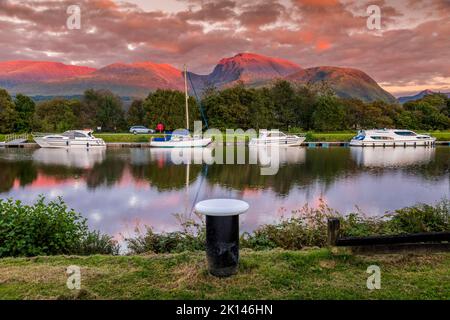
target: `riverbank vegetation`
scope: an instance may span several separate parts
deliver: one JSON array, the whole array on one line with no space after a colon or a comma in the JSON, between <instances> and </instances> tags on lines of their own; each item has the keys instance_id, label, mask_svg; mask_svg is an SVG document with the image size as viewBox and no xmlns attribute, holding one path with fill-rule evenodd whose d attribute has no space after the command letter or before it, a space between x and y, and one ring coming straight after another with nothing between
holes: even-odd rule
<instances>
[{"instance_id":1,"label":"riverbank vegetation","mask_svg":"<svg viewBox=\"0 0 450 320\"><path fill-rule=\"evenodd\" d=\"M222 90L210 88L205 91L199 101L191 97L189 101L191 126L194 120L202 118L199 105L210 127L218 129L235 128L249 129L274 128L287 131L298 130L305 132L313 131L318 132L350 130L354 131L359 128L393 127L417 130L448 130L450 126L450 99L444 95L438 94L428 95L419 100L407 102L403 105L386 103L381 101L365 102L355 99L345 99L337 97L325 83L318 85L301 85L297 86L285 81L277 81L271 87L257 88L249 88L240 83L233 87ZM0 89L0 133L23 132L60 132L71 129L90 128L95 129L100 128L105 132L125 132L129 126L141 124L154 129L158 123L163 123L168 130L185 127L184 93L174 90L157 90L151 93L144 99L135 99L127 109L120 98L108 90L87 90L82 97L74 99L56 98L36 103L29 97L19 94L13 99L6 90Z\"/></svg>"},{"instance_id":2,"label":"riverbank vegetation","mask_svg":"<svg viewBox=\"0 0 450 320\"><path fill-rule=\"evenodd\" d=\"M320 205L316 207L305 206L292 212L289 217L281 218L279 222L261 226L251 233L243 233L240 240L241 247L256 250L265 250L279 248L290 250L299 250L309 247L325 247L327 239L327 218L336 217L340 219L342 236L359 236L382 235L428 232L450 231L450 200L445 199L433 205L421 204L396 210L379 217L371 217L359 211L343 215L327 206L325 202L321 201ZM169 253L200 250L204 250L205 236L205 226L202 221L184 220L180 217L180 223L183 227L181 231L157 234L150 227L146 227L145 232L133 238L126 239L130 253L139 254L151 252L156 253Z\"/></svg>"},{"instance_id":3,"label":"riverbank vegetation","mask_svg":"<svg viewBox=\"0 0 450 320\"><path fill-rule=\"evenodd\" d=\"M366 256L353 254L342 248L325 248L326 232L326 218L338 214L323 203L317 208L303 207L275 225L262 226L253 233L242 235L239 271L237 275L223 279L211 276L208 272L204 250L204 223L180 219L183 231L161 234L154 233L149 227L143 235L126 240L130 251L128 255L117 256L117 245L111 237L87 230L85 220L59 200L48 202L41 198L32 206L9 200L0 201L0 299L448 299L450 290L450 253L410 253ZM394 211L383 217L369 218L359 212L340 217L344 235L355 236L366 235L450 230L450 201L443 200L434 205L418 205ZM66 285L67 279L66 268L72 264L81 268L81 290L69 290ZM378 265L381 271L381 290L367 290L367 267L371 265Z\"/></svg>"},{"instance_id":4,"label":"riverbank vegetation","mask_svg":"<svg viewBox=\"0 0 450 320\"><path fill-rule=\"evenodd\" d=\"M33 205L25 205L20 201L6 200L0 199L0 257L13 256L28 256L70 254L86 255L95 254L118 254L118 245L112 238L97 231L89 231L86 220L78 213L71 209L59 198L54 201L46 202L44 197L40 197Z\"/></svg>"},{"instance_id":5,"label":"riverbank vegetation","mask_svg":"<svg viewBox=\"0 0 450 320\"><path fill-rule=\"evenodd\" d=\"M341 220L342 236L361 236L441 231L450 231L450 201L445 199L433 205L420 204L396 210L381 217L369 217L358 211L343 215L330 208L322 201L318 207L304 206L276 223L261 226L251 233L242 233L240 241L242 247L257 250L265 250L279 248L290 250L299 250L309 247L325 247L327 235L327 218L337 217ZM117 255L120 247L112 237L88 229L86 220L78 213L66 206L62 199L47 202L41 196L33 205L26 205L19 201L7 200L0 200L0 257L15 256L29 256L71 254L81 255L102 254ZM150 226L146 226L144 231L137 230L137 235L125 239L128 254L161 253L172 253L204 250L205 240L205 225L202 219L186 219L181 215L177 215L182 230L168 233L155 233Z\"/></svg>"}]
</instances>

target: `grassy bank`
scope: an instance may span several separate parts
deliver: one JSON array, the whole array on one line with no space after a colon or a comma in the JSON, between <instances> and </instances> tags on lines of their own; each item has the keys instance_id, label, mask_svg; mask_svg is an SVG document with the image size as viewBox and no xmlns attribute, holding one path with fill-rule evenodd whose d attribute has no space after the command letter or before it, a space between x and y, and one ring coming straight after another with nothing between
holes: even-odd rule
<instances>
[{"instance_id":1,"label":"grassy bank","mask_svg":"<svg viewBox=\"0 0 450 320\"><path fill-rule=\"evenodd\" d=\"M0 299L162 299L377 299L450 299L450 254L354 256L348 253L333 253L328 249L313 249L315 250L291 251L275 250L258 252L252 251L242 251L239 274L230 278L220 279L210 276L207 271L204 253L200 252L144 256L91 256L87 257L67 256L24 258L10 258L0 259ZM64 271L70 265L81 266L81 291L72 291L66 288L67 276ZM369 265L378 265L381 269L381 289L371 291L366 288L367 275L366 270Z\"/></svg>"}]
</instances>

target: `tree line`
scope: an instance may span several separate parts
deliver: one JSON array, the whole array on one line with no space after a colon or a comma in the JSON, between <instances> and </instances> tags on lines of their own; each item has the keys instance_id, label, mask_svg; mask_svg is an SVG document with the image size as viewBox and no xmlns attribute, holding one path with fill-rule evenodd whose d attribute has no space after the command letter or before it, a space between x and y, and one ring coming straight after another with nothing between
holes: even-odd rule
<instances>
[{"instance_id":1,"label":"tree line","mask_svg":"<svg viewBox=\"0 0 450 320\"><path fill-rule=\"evenodd\" d=\"M402 105L380 101L366 102L356 99L346 99L338 97L326 84L312 85L294 85L286 81L278 81L270 87L256 88L249 88L240 83L232 87L221 90L206 88L199 103L193 97L189 98L191 129L193 121L201 119L200 105L203 111L210 127L220 129L277 128L281 130L326 131L354 130L361 128L386 128L393 127L417 130L441 130L450 128L450 100L447 96L439 94L428 95L419 100L408 102ZM35 103L30 97L20 94L12 98L6 90L0 89L0 133L41 131L42 132L60 132L71 129L91 128L95 129L101 126L101 131L112 132L126 131L131 125L144 125L154 129L158 123L163 123L168 130L185 127L185 102L184 93L176 90L157 90L151 93L144 99L135 99L126 111L121 98L107 90L87 90L80 99L53 98L52 100Z\"/></svg>"}]
</instances>

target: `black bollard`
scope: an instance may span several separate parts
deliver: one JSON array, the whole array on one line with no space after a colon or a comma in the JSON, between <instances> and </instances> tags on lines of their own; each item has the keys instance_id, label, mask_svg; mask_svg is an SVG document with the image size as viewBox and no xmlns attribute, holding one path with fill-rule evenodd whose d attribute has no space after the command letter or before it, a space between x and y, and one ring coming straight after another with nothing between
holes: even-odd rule
<instances>
[{"instance_id":1,"label":"black bollard","mask_svg":"<svg viewBox=\"0 0 450 320\"><path fill-rule=\"evenodd\" d=\"M211 199L197 203L195 207L196 212L200 213L206 216L206 251L209 271L212 275L220 277L227 277L236 274L238 270L239 258L239 215L246 212L250 206L245 202L240 200L230 199Z\"/></svg>"},{"instance_id":2,"label":"black bollard","mask_svg":"<svg viewBox=\"0 0 450 320\"><path fill-rule=\"evenodd\" d=\"M209 270L212 275L220 277L226 277L236 274L238 270L239 256L239 218L238 214L233 216L206 216L206 251Z\"/></svg>"}]
</instances>

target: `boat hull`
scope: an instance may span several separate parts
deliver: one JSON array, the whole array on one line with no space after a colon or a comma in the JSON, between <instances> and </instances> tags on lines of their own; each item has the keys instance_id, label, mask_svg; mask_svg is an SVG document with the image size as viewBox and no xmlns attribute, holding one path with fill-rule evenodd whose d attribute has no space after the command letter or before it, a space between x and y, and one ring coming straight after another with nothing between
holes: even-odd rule
<instances>
[{"instance_id":1,"label":"boat hull","mask_svg":"<svg viewBox=\"0 0 450 320\"><path fill-rule=\"evenodd\" d=\"M202 139L196 139L188 140L174 141L168 140L170 141L156 141L152 140L150 143L150 146L156 148L188 148L205 147L209 145L212 141L212 139L210 138L204 138Z\"/></svg>"},{"instance_id":2,"label":"boat hull","mask_svg":"<svg viewBox=\"0 0 450 320\"><path fill-rule=\"evenodd\" d=\"M298 138L274 139L273 140L269 139L260 139L256 138L251 140L249 144L249 146L256 146L260 147L269 146L288 147L292 147L299 146L307 139L304 137L298 137Z\"/></svg>"},{"instance_id":3,"label":"boat hull","mask_svg":"<svg viewBox=\"0 0 450 320\"><path fill-rule=\"evenodd\" d=\"M422 140L407 140L385 141L367 141L355 140L351 140L349 144L350 146L365 147L405 147L426 146L430 146L434 145L435 141L435 139L424 139Z\"/></svg>"},{"instance_id":4,"label":"boat hull","mask_svg":"<svg viewBox=\"0 0 450 320\"><path fill-rule=\"evenodd\" d=\"M102 139L84 140L72 140L68 139L64 140L54 139L50 140L43 138L34 138L35 142L42 148L77 148L81 149L98 148L106 148L106 143Z\"/></svg>"}]
</instances>

